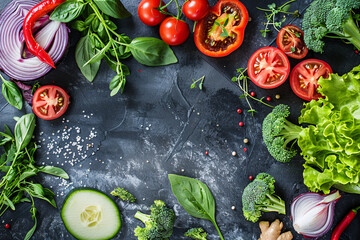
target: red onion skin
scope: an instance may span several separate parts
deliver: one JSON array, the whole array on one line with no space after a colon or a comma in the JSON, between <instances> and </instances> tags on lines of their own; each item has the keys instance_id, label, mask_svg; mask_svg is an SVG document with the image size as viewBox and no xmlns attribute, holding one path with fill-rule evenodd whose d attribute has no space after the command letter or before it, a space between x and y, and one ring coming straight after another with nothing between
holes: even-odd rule
<instances>
[{"instance_id":1,"label":"red onion skin","mask_svg":"<svg viewBox=\"0 0 360 240\"><path fill-rule=\"evenodd\" d=\"M33 56L27 58L23 58L24 42L24 37L22 33L22 26L26 15L29 10L39 2L29 0L12 0L2 12L0 16L0 69L11 78L22 81L28 81L40 78L50 71L52 67L40 61L37 57ZM53 21L49 21L48 16L43 16L34 26L37 28L43 27L35 36L39 35L41 31L47 31L48 34L43 34L43 36L48 36L53 39L52 43L47 41L47 45L41 47L50 48L48 52L55 64L61 59L67 48L69 30L63 22L58 26Z\"/></svg>"},{"instance_id":2,"label":"red onion skin","mask_svg":"<svg viewBox=\"0 0 360 240\"><path fill-rule=\"evenodd\" d=\"M327 222L327 226L321 233L314 235L306 235L301 233L305 239L316 239L324 235L330 230L333 223L334 211L336 202L342 197L340 196L339 198L329 203L319 203L322 204L329 204L328 209L328 218L330 217L328 224ZM304 196L308 197L311 195L318 198L330 195L336 192L337 191L334 191L329 194L325 195L326 194L310 193L305 193L301 194L295 198L292 202L291 207L291 218L293 221L294 223L294 217L293 217L295 205L297 201L301 198L304 198Z\"/></svg>"}]
</instances>

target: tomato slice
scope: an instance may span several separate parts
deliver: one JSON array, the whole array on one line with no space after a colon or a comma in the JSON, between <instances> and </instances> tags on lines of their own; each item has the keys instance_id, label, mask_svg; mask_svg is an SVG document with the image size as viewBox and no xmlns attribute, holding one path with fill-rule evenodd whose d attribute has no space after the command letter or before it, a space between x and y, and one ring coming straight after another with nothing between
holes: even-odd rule
<instances>
[{"instance_id":1,"label":"tomato slice","mask_svg":"<svg viewBox=\"0 0 360 240\"><path fill-rule=\"evenodd\" d=\"M290 64L288 59L286 55L282 51L277 48L273 47L265 47L256 51L251 57L248 63L248 74L251 80L258 86L262 88L269 89L275 88L284 83L289 75L290 71Z\"/></svg>"},{"instance_id":2,"label":"tomato slice","mask_svg":"<svg viewBox=\"0 0 360 240\"><path fill-rule=\"evenodd\" d=\"M35 93L33 99L33 111L38 117L46 120L50 120L55 119L59 117L65 113L68 107L69 103L69 97L67 93L61 88L57 86L52 85L48 85L39 88Z\"/></svg>"},{"instance_id":3,"label":"tomato slice","mask_svg":"<svg viewBox=\"0 0 360 240\"><path fill-rule=\"evenodd\" d=\"M304 34L302 30L296 26L292 25L287 25L280 30L277 37L277 44L278 48L284 52L288 56L296 59L300 59L304 58L307 54L308 53L308 49L304 41Z\"/></svg>"},{"instance_id":4,"label":"tomato slice","mask_svg":"<svg viewBox=\"0 0 360 240\"><path fill-rule=\"evenodd\" d=\"M317 90L319 86L318 84L318 80L321 76L328 79L330 73L332 73L331 67L325 62L321 60L315 59L308 59L301 62L294 67L291 73L290 78L290 84L293 91L297 96L305 100L310 101L316 98L316 100L322 96Z\"/></svg>"},{"instance_id":5,"label":"tomato slice","mask_svg":"<svg viewBox=\"0 0 360 240\"><path fill-rule=\"evenodd\" d=\"M220 0L217 4L208 11L207 15L196 24L194 35L194 40L197 47L203 54L213 57L221 57L229 55L232 52L239 48L243 41L245 28L248 22L248 12L244 5L237 0Z\"/></svg>"}]
</instances>

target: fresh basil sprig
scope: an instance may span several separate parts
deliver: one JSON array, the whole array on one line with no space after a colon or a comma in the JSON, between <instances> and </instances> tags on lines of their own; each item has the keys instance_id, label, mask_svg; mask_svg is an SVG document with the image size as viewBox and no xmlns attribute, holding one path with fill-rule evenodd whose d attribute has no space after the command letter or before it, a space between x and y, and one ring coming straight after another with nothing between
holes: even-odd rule
<instances>
[{"instance_id":1,"label":"fresh basil sprig","mask_svg":"<svg viewBox=\"0 0 360 240\"><path fill-rule=\"evenodd\" d=\"M191 178L183 176L172 174L168 175L170 181L172 190L178 201L189 214L194 217L208 220L212 222L217 230L221 239L224 240L224 239L217 225L215 218L215 201L213 196L207 185L198 180Z\"/></svg>"},{"instance_id":2,"label":"fresh basil sprig","mask_svg":"<svg viewBox=\"0 0 360 240\"><path fill-rule=\"evenodd\" d=\"M68 0L57 7L51 15L51 19L63 22L68 22L76 19L80 16L82 17L71 24L73 28L83 33L83 37L78 42L76 48L75 56L78 67L84 76L92 83L97 74L102 59L117 73L110 83L109 88L111 91L110 95L113 96L120 91L123 92L126 82L126 76L131 74L126 65L122 64L120 60L128 58L132 56L140 63L147 66L159 66L172 64L177 62L177 58L169 46L160 39L148 37L140 37L133 40L123 34L116 33L117 25L108 18L112 17L120 19L132 16L119 0Z\"/></svg>"},{"instance_id":3,"label":"fresh basil sprig","mask_svg":"<svg viewBox=\"0 0 360 240\"><path fill-rule=\"evenodd\" d=\"M0 78L1 78L3 82L2 87L2 92L5 98L8 102L10 104L20 110L22 109L23 105L23 99L22 94L20 90L14 82L9 81L5 80L0 74Z\"/></svg>"},{"instance_id":4,"label":"fresh basil sprig","mask_svg":"<svg viewBox=\"0 0 360 240\"><path fill-rule=\"evenodd\" d=\"M30 239L36 229L37 223L36 214L36 210L34 202L34 198L38 198L49 202L52 206L56 207L54 196L55 194L50 190L35 182L29 178L36 176L39 171L66 179L69 178L68 174L61 168L50 166L44 166L40 167L36 166L34 157L37 147L35 143L31 141L35 127L35 114L28 114L16 119L17 120L13 134L6 124L4 132L0 132L0 143L4 148L5 152L0 157L0 171L5 173L0 182L0 217L5 213L8 208L15 210L17 203L26 202L31 202L32 204L30 211L34 220L34 225L25 236L25 239ZM25 197L26 192L29 198Z\"/></svg>"}]
</instances>

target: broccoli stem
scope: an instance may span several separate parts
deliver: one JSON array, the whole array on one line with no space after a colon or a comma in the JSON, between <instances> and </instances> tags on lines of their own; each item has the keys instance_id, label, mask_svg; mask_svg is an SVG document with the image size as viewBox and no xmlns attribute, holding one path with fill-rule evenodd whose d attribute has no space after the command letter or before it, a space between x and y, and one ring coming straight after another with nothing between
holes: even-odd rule
<instances>
[{"instance_id":1,"label":"broccoli stem","mask_svg":"<svg viewBox=\"0 0 360 240\"><path fill-rule=\"evenodd\" d=\"M303 129L303 128L297 125L292 123L286 119L285 118L284 125L284 126L279 135L279 136L283 136L285 140L284 143L284 147L286 147L290 142L295 140L298 139L300 133Z\"/></svg>"},{"instance_id":2,"label":"broccoli stem","mask_svg":"<svg viewBox=\"0 0 360 240\"><path fill-rule=\"evenodd\" d=\"M351 13L349 17L343 24L343 31L346 37L346 41L347 40L353 44L359 51L360 49L360 33L359 29L356 24L352 16L352 14Z\"/></svg>"},{"instance_id":3,"label":"broccoli stem","mask_svg":"<svg viewBox=\"0 0 360 240\"><path fill-rule=\"evenodd\" d=\"M134 217L140 220L144 223L150 220L150 215L144 214L143 213L138 211L135 215Z\"/></svg>"},{"instance_id":4,"label":"broccoli stem","mask_svg":"<svg viewBox=\"0 0 360 240\"><path fill-rule=\"evenodd\" d=\"M271 203L269 206L268 204L262 208L262 211L267 212L277 212L281 214L285 214L286 213L285 208L285 203L281 198L274 194L270 195L271 194L267 194L268 199L270 199Z\"/></svg>"}]
</instances>

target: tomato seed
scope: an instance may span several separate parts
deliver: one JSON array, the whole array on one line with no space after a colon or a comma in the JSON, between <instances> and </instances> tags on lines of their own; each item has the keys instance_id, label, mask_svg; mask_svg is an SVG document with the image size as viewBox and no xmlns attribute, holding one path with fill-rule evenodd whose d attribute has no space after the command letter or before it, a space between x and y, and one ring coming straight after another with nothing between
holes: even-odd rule
<instances>
[{"instance_id":1,"label":"tomato seed","mask_svg":"<svg viewBox=\"0 0 360 240\"><path fill-rule=\"evenodd\" d=\"M242 126L245 124L243 122L239 122L239 126L243 127Z\"/></svg>"},{"instance_id":2,"label":"tomato seed","mask_svg":"<svg viewBox=\"0 0 360 240\"><path fill-rule=\"evenodd\" d=\"M250 95L254 97L255 96L255 92L251 92Z\"/></svg>"},{"instance_id":3,"label":"tomato seed","mask_svg":"<svg viewBox=\"0 0 360 240\"><path fill-rule=\"evenodd\" d=\"M5 224L5 228L9 229L10 227L10 225L9 224Z\"/></svg>"},{"instance_id":4,"label":"tomato seed","mask_svg":"<svg viewBox=\"0 0 360 240\"><path fill-rule=\"evenodd\" d=\"M280 99L281 96L278 94L276 94L275 98L278 99Z\"/></svg>"},{"instance_id":5,"label":"tomato seed","mask_svg":"<svg viewBox=\"0 0 360 240\"><path fill-rule=\"evenodd\" d=\"M242 110L241 109L237 109L237 113L241 114L242 112Z\"/></svg>"},{"instance_id":6,"label":"tomato seed","mask_svg":"<svg viewBox=\"0 0 360 240\"><path fill-rule=\"evenodd\" d=\"M251 175L247 178L249 178L249 180L253 180L253 176Z\"/></svg>"}]
</instances>

